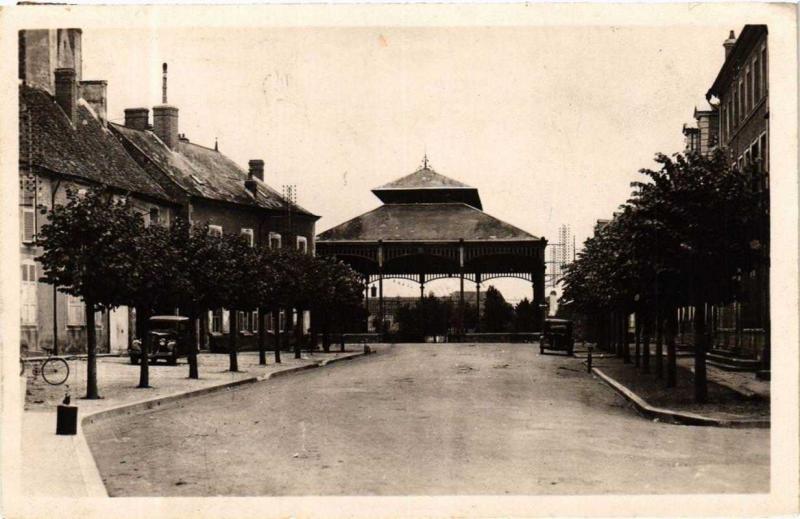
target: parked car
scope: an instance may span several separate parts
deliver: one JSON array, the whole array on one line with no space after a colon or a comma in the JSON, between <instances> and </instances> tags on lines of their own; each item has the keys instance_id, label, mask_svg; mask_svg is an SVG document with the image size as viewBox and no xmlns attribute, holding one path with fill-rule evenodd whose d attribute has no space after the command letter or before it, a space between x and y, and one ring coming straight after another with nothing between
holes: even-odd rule
<instances>
[{"instance_id":1,"label":"parked car","mask_svg":"<svg viewBox=\"0 0 800 519\"><path fill-rule=\"evenodd\" d=\"M149 332L150 340L148 356L151 363L155 362L159 359L165 359L170 365L176 365L179 357L187 356L191 348L189 328L190 322L189 317L169 315L160 315L149 318ZM142 344L140 339L135 339L128 351L131 364L139 364L142 354Z\"/></svg>"},{"instance_id":2,"label":"parked car","mask_svg":"<svg viewBox=\"0 0 800 519\"><path fill-rule=\"evenodd\" d=\"M547 318L545 320L540 341L540 353L544 353L546 349L550 350L563 351L572 357L574 349L573 322L565 319Z\"/></svg>"}]
</instances>

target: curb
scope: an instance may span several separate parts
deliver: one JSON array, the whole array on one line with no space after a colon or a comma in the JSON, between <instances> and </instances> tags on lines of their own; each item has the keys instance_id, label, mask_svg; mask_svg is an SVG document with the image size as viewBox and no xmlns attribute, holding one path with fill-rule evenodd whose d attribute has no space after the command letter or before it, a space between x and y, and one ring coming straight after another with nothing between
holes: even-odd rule
<instances>
[{"instance_id":1,"label":"curb","mask_svg":"<svg viewBox=\"0 0 800 519\"><path fill-rule=\"evenodd\" d=\"M653 407L632 391L608 375L598 368L592 368L592 372L632 404L639 414L648 419L658 419L665 422L686 425L738 428L770 428L770 420L735 420L717 419L693 413L680 412L664 408Z\"/></svg>"}]
</instances>

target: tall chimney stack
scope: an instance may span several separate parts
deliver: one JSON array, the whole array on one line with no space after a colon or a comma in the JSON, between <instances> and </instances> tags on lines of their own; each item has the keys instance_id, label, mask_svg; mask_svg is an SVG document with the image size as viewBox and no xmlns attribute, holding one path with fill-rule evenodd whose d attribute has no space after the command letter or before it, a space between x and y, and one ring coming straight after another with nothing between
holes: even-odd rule
<instances>
[{"instance_id":1,"label":"tall chimney stack","mask_svg":"<svg viewBox=\"0 0 800 519\"><path fill-rule=\"evenodd\" d=\"M733 30L731 30L728 38L724 41L723 45L725 49L725 58L727 59L731 52L736 42L735 34Z\"/></svg>"},{"instance_id":2,"label":"tall chimney stack","mask_svg":"<svg viewBox=\"0 0 800 519\"><path fill-rule=\"evenodd\" d=\"M167 65L165 62L162 66L162 104L153 108L153 128L156 135L171 149L175 149L179 139L178 112L178 108L167 104Z\"/></svg>"},{"instance_id":3,"label":"tall chimney stack","mask_svg":"<svg viewBox=\"0 0 800 519\"><path fill-rule=\"evenodd\" d=\"M263 182L264 178L264 161L259 159L249 160L249 176L252 178L257 178Z\"/></svg>"},{"instance_id":4,"label":"tall chimney stack","mask_svg":"<svg viewBox=\"0 0 800 519\"><path fill-rule=\"evenodd\" d=\"M76 80L76 73L74 68L59 68L55 70L55 95L56 101L74 125L77 121L78 86Z\"/></svg>"},{"instance_id":5,"label":"tall chimney stack","mask_svg":"<svg viewBox=\"0 0 800 519\"><path fill-rule=\"evenodd\" d=\"M124 110L125 118L125 127L140 130L144 130L148 129L149 119L149 108L129 108Z\"/></svg>"},{"instance_id":6,"label":"tall chimney stack","mask_svg":"<svg viewBox=\"0 0 800 519\"><path fill-rule=\"evenodd\" d=\"M101 124L106 125L107 119L107 81L103 80L91 80L89 81L80 81L80 97L84 99L92 108L100 120Z\"/></svg>"}]
</instances>

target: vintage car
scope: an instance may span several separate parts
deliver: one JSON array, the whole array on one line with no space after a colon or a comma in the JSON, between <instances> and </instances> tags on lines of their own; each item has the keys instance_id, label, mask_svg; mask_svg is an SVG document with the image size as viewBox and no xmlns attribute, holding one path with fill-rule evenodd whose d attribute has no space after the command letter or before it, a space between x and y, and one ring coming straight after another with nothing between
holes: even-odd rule
<instances>
[{"instance_id":1,"label":"vintage car","mask_svg":"<svg viewBox=\"0 0 800 519\"><path fill-rule=\"evenodd\" d=\"M177 358L188 355L190 344L190 338L189 327L190 321L188 317L171 315L160 315L149 318L149 333L150 339L148 357L151 364L160 359L164 359L171 365L177 364ZM131 363L136 365L140 362L142 354L142 345L140 339L135 339L128 351Z\"/></svg>"},{"instance_id":2,"label":"vintage car","mask_svg":"<svg viewBox=\"0 0 800 519\"><path fill-rule=\"evenodd\" d=\"M546 349L549 350L563 351L569 355L573 355L574 346L573 329L573 324L571 320L552 318L547 318L544 322L542 333L540 340L540 353L544 353Z\"/></svg>"}]
</instances>

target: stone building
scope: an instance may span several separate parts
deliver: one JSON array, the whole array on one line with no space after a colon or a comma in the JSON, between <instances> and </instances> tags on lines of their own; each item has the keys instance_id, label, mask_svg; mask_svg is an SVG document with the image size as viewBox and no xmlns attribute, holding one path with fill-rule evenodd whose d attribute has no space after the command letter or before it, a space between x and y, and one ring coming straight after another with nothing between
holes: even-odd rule
<instances>
[{"instance_id":1,"label":"stone building","mask_svg":"<svg viewBox=\"0 0 800 519\"><path fill-rule=\"evenodd\" d=\"M749 231L752 237L751 246L760 253L760 263L752 271L742 273L742 300L736 316L736 332L731 340L727 339L723 345L746 357L760 360L763 368L769 369L769 340L770 322L769 299L769 114L768 31L766 25L745 25L737 39L733 30L724 42L725 60L706 96L709 101L719 106L719 142L730 154L731 164L749 173L753 187L761 196L761 220Z\"/></svg>"},{"instance_id":2,"label":"stone building","mask_svg":"<svg viewBox=\"0 0 800 519\"><path fill-rule=\"evenodd\" d=\"M766 25L745 25L738 38L732 30L724 42L724 62L706 95L710 108L706 110L695 110L696 127L683 127L687 150L707 154L718 146L728 151L732 166L748 173L754 189L760 193L761 218L750 232L752 239L751 246L760 252L760 262L752 271L742 273L740 301L721 307L711 307L707 313L716 351L711 353L709 362L730 369L769 369L769 121L769 98L767 30ZM681 329L691 329L691 310L687 308L681 312Z\"/></svg>"},{"instance_id":3,"label":"stone building","mask_svg":"<svg viewBox=\"0 0 800 519\"><path fill-rule=\"evenodd\" d=\"M181 204L185 218L194 225L208 225L210 232L245 235L253 246L264 245L274 248L292 247L314 254L315 224L319 217L286 199L264 181L264 161L259 159L249 160L249 170L245 171L232 160L220 152L217 144L212 148L191 142L185 134L179 133L179 107L167 105L167 65L163 65L164 80L162 103L152 108L152 124L148 108L126 108L124 124L109 124L110 128L135 161L166 191ZM207 316L201 330L204 344L216 350L226 350L229 330L229 312L219 308ZM257 340L257 312L242 313L238 317L241 349L255 347ZM296 320L295 316L291 319L282 318L281 323L290 324ZM271 331L275 328L270 318L266 328Z\"/></svg>"},{"instance_id":4,"label":"stone building","mask_svg":"<svg viewBox=\"0 0 800 519\"><path fill-rule=\"evenodd\" d=\"M81 29L54 29L50 30L25 30L19 32L19 179L20 248L22 281L21 290L21 346L23 350L40 351L56 347L59 352L85 351L86 341L85 313L82 300L57 291L55 287L38 281L43 274L36 258L42 252L36 243L36 237L46 218L40 210L66 203L67 191L79 192L93 186L103 185L131 201L135 209L148 219L154 214L167 221L180 210L176 201L137 164L108 130L106 115L106 85L104 81L86 81L81 79ZM96 316L98 352L124 352L129 344L127 309L120 309Z\"/></svg>"}]
</instances>

